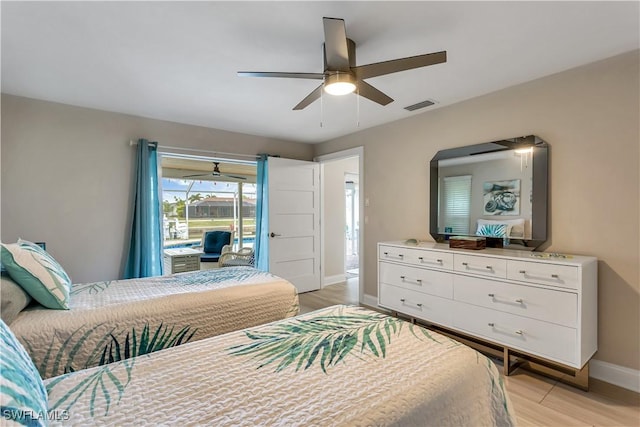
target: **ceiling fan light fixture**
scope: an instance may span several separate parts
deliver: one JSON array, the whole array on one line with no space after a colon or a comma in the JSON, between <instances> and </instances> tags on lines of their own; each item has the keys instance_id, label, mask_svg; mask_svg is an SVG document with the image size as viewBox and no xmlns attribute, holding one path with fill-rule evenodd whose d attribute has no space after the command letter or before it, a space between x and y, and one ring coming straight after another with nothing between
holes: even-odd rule
<instances>
[{"instance_id":1,"label":"ceiling fan light fixture","mask_svg":"<svg viewBox=\"0 0 640 427\"><path fill-rule=\"evenodd\" d=\"M355 80L354 76L350 73L337 72L333 74L328 75L325 79L324 89L328 94L333 95L339 96L348 94L354 92L356 88Z\"/></svg>"}]
</instances>

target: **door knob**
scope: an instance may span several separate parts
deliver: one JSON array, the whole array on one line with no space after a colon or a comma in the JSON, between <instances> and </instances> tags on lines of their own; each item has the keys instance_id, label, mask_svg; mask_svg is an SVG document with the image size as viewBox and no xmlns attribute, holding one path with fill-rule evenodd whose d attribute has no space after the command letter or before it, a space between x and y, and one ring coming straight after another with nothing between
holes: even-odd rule
<instances>
[{"instance_id":1,"label":"door knob","mask_svg":"<svg viewBox=\"0 0 640 427\"><path fill-rule=\"evenodd\" d=\"M275 238L273 237L281 236L281 234L277 234L273 232L271 232L270 235L270 237Z\"/></svg>"}]
</instances>

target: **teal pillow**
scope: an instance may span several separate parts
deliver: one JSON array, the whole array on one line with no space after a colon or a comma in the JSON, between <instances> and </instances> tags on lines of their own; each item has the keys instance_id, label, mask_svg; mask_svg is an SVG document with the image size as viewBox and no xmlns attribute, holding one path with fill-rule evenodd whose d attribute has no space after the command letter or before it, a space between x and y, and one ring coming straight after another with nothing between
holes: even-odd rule
<instances>
[{"instance_id":1,"label":"teal pillow","mask_svg":"<svg viewBox=\"0 0 640 427\"><path fill-rule=\"evenodd\" d=\"M39 246L33 243L19 239L17 244L1 244L1 257L2 263L13 280L17 283L34 299L45 307L53 309L68 309L69 294L71 285L71 280L62 267L46 252Z\"/></svg>"},{"instance_id":2,"label":"teal pillow","mask_svg":"<svg viewBox=\"0 0 640 427\"><path fill-rule=\"evenodd\" d=\"M47 399L47 393L42 380L33 362L25 350L5 323L0 320L0 375L1 379L0 396L1 419L9 425L46 426L48 404Z\"/></svg>"},{"instance_id":3,"label":"teal pillow","mask_svg":"<svg viewBox=\"0 0 640 427\"><path fill-rule=\"evenodd\" d=\"M477 235L493 237L500 237L502 238L506 237L507 229L507 224L483 224L478 227L476 234Z\"/></svg>"}]
</instances>

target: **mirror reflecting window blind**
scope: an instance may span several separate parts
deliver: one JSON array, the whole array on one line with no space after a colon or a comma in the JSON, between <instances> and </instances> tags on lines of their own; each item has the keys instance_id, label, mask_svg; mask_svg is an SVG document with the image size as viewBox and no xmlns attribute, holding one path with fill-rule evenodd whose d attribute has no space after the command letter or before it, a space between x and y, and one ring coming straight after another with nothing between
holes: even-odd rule
<instances>
[{"instance_id":1,"label":"mirror reflecting window blind","mask_svg":"<svg viewBox=\"0 0 640 427\"><path fill-rule=\"evenodd\" d=\"M449 234L469 234L469 225L471 201L471 175L443 177L442 196L442 215L443 223L439 225L442 233Z\"/></svg>"}]
</instances>

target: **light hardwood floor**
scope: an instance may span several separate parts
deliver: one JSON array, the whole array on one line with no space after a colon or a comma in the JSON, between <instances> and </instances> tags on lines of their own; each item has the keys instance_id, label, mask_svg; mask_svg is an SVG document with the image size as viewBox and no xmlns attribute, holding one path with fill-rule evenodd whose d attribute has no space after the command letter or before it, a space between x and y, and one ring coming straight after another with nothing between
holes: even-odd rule
<instances>
[{"instance_id":1,"label":"light hardwood floor","mask_svg":"<svg viewBox=\"0 0 640 427\"><path fill-rule=\"evenodd\" d=\"M519 425L524 427L533 426L609 426L613 427L623 426L636 427L640 426L640 394L594 379L590 379L590 392L585 392L551 379L519 369L505 379L506 386L513 404ZM358 277L343 283L329 286L317 291L300 294L300 311L304 313L337 304L358 304Z\"/></svg>"}]
</instances>

